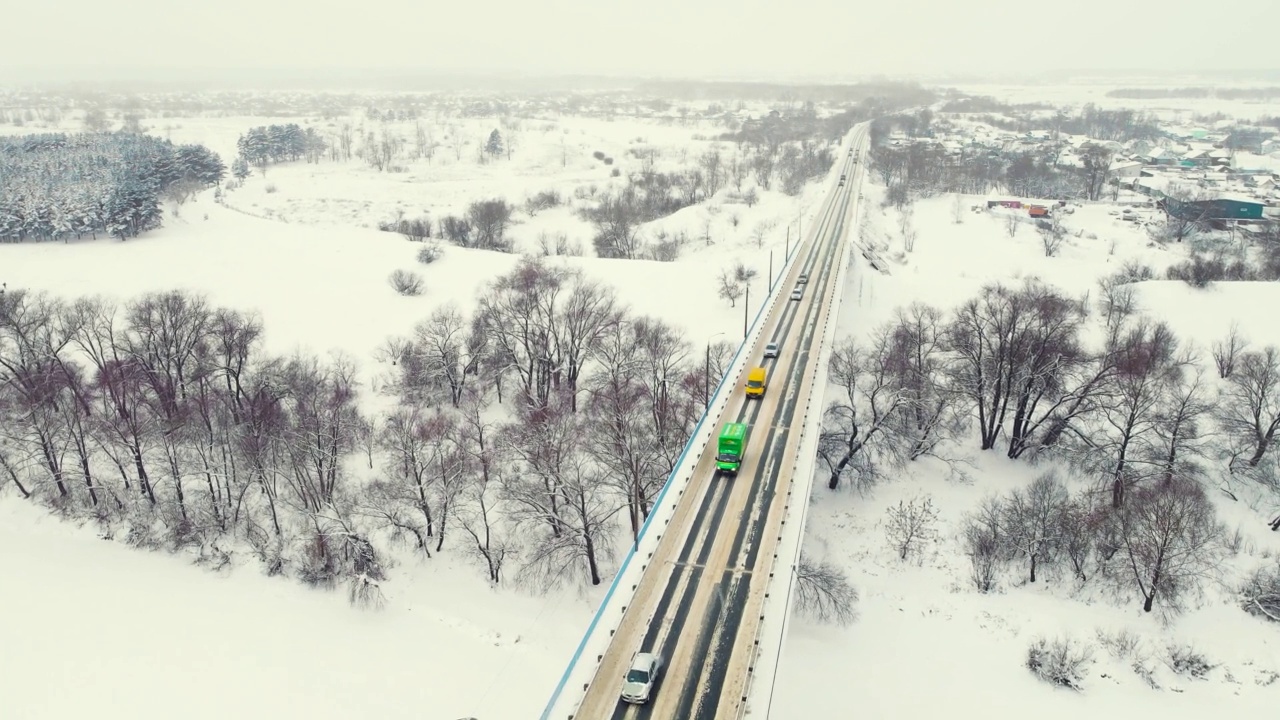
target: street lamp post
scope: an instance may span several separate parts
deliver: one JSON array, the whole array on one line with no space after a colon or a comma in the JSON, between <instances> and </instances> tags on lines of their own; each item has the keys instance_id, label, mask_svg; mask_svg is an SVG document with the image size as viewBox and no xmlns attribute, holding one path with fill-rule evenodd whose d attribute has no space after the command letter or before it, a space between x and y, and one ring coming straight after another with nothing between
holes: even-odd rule
<instances>
[{"instance_id":1,"label":"street lamp post","mask_svg":"<svg viewBox=\"0 0 1280 720\"><path fill-rule=\"evenodd\" d=\"M773 263L773 252L771 248L769 258L769 285L770 293L772 292L774 284Z\"/></svg>"},{"instance_id":2,"label":"street lamp post","mask_svg":"<svg viewBox=\"0 0 1280 720\"><path fill-rule=\"evenodd\" d=\"M745 287L744 312L743 327L743 336L745 342L748 332L749 299L750 288L748 283Z\"/></svg>"},{"instance_id":3,"label":"street lamp post","mask_svg":"<svg viewBox=\"0 0 1280 720\"><path fill-rule=\"evenodd\" d=\"M710 360L710 350L711 340L724 334L723 332L718 332L707 339L704 372L704 386L705 410L709 411L711 398L709 384Z\"/></svg>"}]
</instances>

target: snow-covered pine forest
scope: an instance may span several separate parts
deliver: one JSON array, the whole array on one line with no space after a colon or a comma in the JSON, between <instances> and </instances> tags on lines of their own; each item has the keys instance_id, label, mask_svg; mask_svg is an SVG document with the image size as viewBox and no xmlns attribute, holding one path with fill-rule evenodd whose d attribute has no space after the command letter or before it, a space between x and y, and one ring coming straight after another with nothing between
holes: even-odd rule
<instances>
[{"instance_id":1,"label":"snow-covered pine forest","mask_svg":"<svg viewBox=\"0 0 1280 720\"><path fill-rule=\"evenodd\" d=\"M199 144L178 145L146 134L124 133L44 134L0 138L0 242L46 241L107 235L123 240L162 226L161 201L170 200L180 204L197 192L222 182L227 168L217 155Z\"/></svg>"}]
</instances>

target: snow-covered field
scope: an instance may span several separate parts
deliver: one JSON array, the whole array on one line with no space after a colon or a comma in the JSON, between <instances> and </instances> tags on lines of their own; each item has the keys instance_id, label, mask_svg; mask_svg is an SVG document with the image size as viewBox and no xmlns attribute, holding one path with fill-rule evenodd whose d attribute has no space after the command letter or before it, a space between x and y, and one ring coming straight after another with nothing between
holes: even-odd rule
<instances>
[{"instance_id":1,"label":"snow-covered field","mask_svg":"<svg viewBox=\"0 0 1280 720\"><path fill-rule=\"evenodd\" d=\"M473 563L444 553L430 560L402 555L383 588L387 607L379 613L351 609L342 593L317 592L246 566L212 573L184 557L134 550L69 525L10 495L0 495L0 577L7 578L0 606L0 718L292 717L527 718L543 705L605 587L535 596L514 588L491 589ZM1038 470L989 452L975 458L968 483L946 479L945 469L926 460L866 495L815 488L806 548L847 570L861 595L858 622L839 630L798 619L790 627L771 717L813 717L837 714L902 717L980 712L996 716L1147 715L1191 719L1223 711L1242 715L1275 704L1280 645L1276 630L1241 612L1222 590L1211 588L1202 604L1164 627L1131 599L1072 593L1069 583L1052 580L1031 587L1009 580L998 594L978 595L953 536L959 519L986 494L1028 483ZM404 172L380 173L357 161L273 166L215 202L210 191L166 219L166 228L131 240L0 246L0 283L73 297L97 293L124 300L146 291L183 288L204 293L216 304L261 312L269 352L342 350L360 361L366 385L377 381L376 348L447 301L468 307L488 280L512 268L518 256L446 246L442 258L425 267L414 260L419 245L375 229L380 221L460 213L470 201L501 196L519 206L532 193L609 187L612 168L635 169L634 147L656 148L659 169L685 167L709 147L713 128L565 117L522 124L511 160L476 163L477 150L497 121L465 119L445 124L464 137L459 157L446 142L431 162L413 161ZM1071 234L1057 257L1047 258L1031 225L1010 238L998 213L968 211L983 198L963 198L963 224L955 224L951 197L917 203L914 251L903 250L895 214L880 209L878 189L869 186L862 241L888 272L879 274L860 259L850 276L842 322L846 332L863 335L914 299L950 309L991 280L1037 275L1077 296L1129 259L1162 268L1183 258L1181 251L1151 244L1141 229L1110 216L1106 205L1082 206L1064 222ZM716 297L718 273L739 261L765 274L772 250L776 263L798 217L807 226L827 187L813 184L800 199L765 192L754 207L717 198L654 224L692 239L676 263L591 258L590 227L566 207L517 218L510 232L519 251L535 251L540 233L566 233L586 256L555 259L614 286L624 304L678 326L696 349L714 338L736 339L745 309ZM1280 330L1266 310L1280 300L1280 284L1222 284L1200 292L1170 281L1141 284L1142 306L1205 347L1235 319L1254 344L1280 343ZM1129 630L1144 639L1160 690L1151 689L1121 660L1100 649L1083 693L1053 689L1023 667L1031 638L1068 634L1091 641L1098 631ZM931 494L941 511L942 536L916 565L899 563L884 544L884 508L923 493ZM230 159L238 135L249 127L298 118L144 118L155 133L179 142L204 142ZM1247 534L1249 546L1232 566L1280 546L1249 509L1219 501L1220 517ZM1218 665L1204 681L1174 676L1158 659L1169 643L1192 644ZM420 297L400 297L386 283L397 268L421 272L427 289ZM1045 87L1026 94L987 92L1003 99L1047 99ZM616 160L609 166L591 157L597 150ZM1279 113L1249 105L1247 116ZM749 311L763 300L755 285Z\"/></svg>"},{"instance_id":2,"label":"snow-covered field","mask_svg":"<svg viewBox=\"0 0 1280 720\"><path fill-rule=\"evenodd\" d=\"M100 538L91 527L75 528L11 493L0 493L0 576L12 579L0 604L0 717L28 720L81 716L151 718L176 713L195 718L253 717L526 718L543 705L606 586L538 594L507 584L493 590L474 562L459 551L428 559L406 552L393 555L381 613L350 608L345 592L313 591L293 580L265 577L251 559L217 572L193 566L191 556L139 551ZM521 207L527 194L555 188L570 199L577 188L608 185L611 168L591 156L599 149L629 171L627 149L643 143L657 151L657 170L689 168L712 143L694 137L712 129L566 118L549 131L517 134L514 156L478 166L474 151L497 121L460 121L450 127L473 126L461 160L442 147L433 162L413 161L404 173L379 173L360 162L274 165L216 203L210 190L166 216L164 228L124 242L106 240L0 246L0 283L71 299L98 294L122 303L145 292L183 289L203 294L215 305L261 313L267 352L342 352L357 360L366 392L384 373L377 349L447 302L468 310L488 282L513 268L520 255L444 246L443 257L426 266L414 259L421 245L373 228L402 207L407 215L461 213L470 201L502 196ZM678 262L602 260L593 256L588 226L564 207L532 217L518 210L512 230L518 251L536 252L539 229L569 233L586 255L552 258L612 287L633 313L658 317L682 331L700 359L705 343L739 339L745 312L761 305L771 253L778 273L788 237L807 227L826 187L814 183L799 197L762 191L753 207L718 196L645 227L645 235L685 233L690 239ZM143 123L176 142L204 142L230 159L239 133L270 118L171 118ZM748 306L717 297L719 274L737 262L758 271ZM421 273L427 290L418 297L400 297L386 280L398 268Z\"/></svg>"},{"instance_id":3,"label":"snow-covered field","mask_svg":"<svg viewBox=\"0 0 1280 720\"><path fill-rule=\"evenodd\" d=\"M1091 103L1101 108L1128 108L1151 112L1167 122L1192 121L1193 116L1220 113L1245 120L1280 115L1280 102L1273 100L1237 100L1217 98L1134 98L1108 97L1107 93L1118 89L1161 89L1191 87L1222 87L1223 83L1217 79L1195 77L1160 79L1136 77L1129 79L1112 79L1102 80L1083 78L1060 84L1039 83L963 84L955 86L960 91L975 95L991 97L1007 103L1046 103L1056 106L1080 106ZM1270 87L1275 83L1252 84L1241 82L1231 82L1229 88Z\"/></svg>"},{"instance_id":4,"label":"snow-covered field","mask_svg":"<svg viewBox=\"0 0 1280 720\"><path fill-rule=\"evenodd\" d=\"M527 717L554 683L587 613L584 601L572 593L535 597L510 590L489 590L471 566L456 566L447 556L405 562L382 587L388 603L380 613L353 609L342 592L321 592L245 568L216 572L192 565L188 557L145 552L99 538L91 528L75 528L32 505L7 497L0 500L0 574L6 578L0 634L0 716L17 720L47 720L82 717L223 720L228 717L389 718Z\"/></svg>"},{"instance_id":5,"label":"snow-covered field","mask_svg":"<svg viewBox=\"0 0 1280 720\"><path fill-rule=\"evenodd\" d=\"M866 493L827 490L821 478L815 484L806 537L806 553L844 568L860 594L857 621L840 629L793 617L772 702L773 717L807 717L832 704L869 717L930 717L962 712L1000 717L1059 718L1141 716L1195 719L1209 716L1262 714L1274 707L1280 675L1280 634L1275 626L1243 612L1233 594L1241 576L1280 552L1280 535L1267 531L1267 505L1256 510L1215 496L1220 521L1244 534L1244 549L1227 557L1221 576L1207 583L1203 600L1168 623L1142 609L1132 592L1116 594L1078 587L1069 573L1030 585L1014 570L993 594L978 594L969 578L970 567L958 537L961 518L986 496L1025 486L1045 469L1005 458L1000 444L994 452L978 452L975 434L963 435L958 455L972 463L960 480L941 461L919 460ZM962 224L955 224L952 196L916 202L914 225L918 238L913 252L903 250L896 210L873 210L862 234L864 244L878 251L883 274L858 261L851 273L841 320L844 332L861 337L889 319L896 306L919 300L948 310L974 295L983 284L1035 275L1075 296L1096 287L1096 280L1131 259L1153 266L1157 273L1182 257L1182 250L1154 245L1139 228L1108 216L1106 204L1080 207L1064 221L1072 235L1058 257L1046 258L1035 230L1027 226L1010 239L1000 211L969 212L982 198L965 198ZM1220 283L1202 291L1180 282L1154 281L1137 285L1142 310L1202 347L1201 360L1212 365L1206 349L1235 321L1256 347L1280 343L1280 331L1270 311L1280 300L1280 283ZM1071 637L1096 646L1082 693L1049 686L1026 669L1028 646L1038 638ZM901 562L885 540L886 508L927 495L939 510L938 534L918 559ZM1168 647L1195 647L1214 666L1205 680L1175 674L1167 664ZM1097 637L1126 633L1140 642L1136 652L1111 655ZM1155 690L1131 668L1138 659L1150 670ZM880 188L866 189L871 202Z\"/></svg>"}]
</instances>

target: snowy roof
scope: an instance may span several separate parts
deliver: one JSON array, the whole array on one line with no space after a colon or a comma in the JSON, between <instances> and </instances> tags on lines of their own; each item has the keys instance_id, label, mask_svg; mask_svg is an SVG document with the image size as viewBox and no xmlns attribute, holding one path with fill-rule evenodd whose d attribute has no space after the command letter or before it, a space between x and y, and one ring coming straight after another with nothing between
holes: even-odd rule
<instances>
[{"instance_id":1,"label":"snowy roof","mask_svg":"<svg viewBox=\"0 0 1280 720\"><path fill-rule=\"evenodd\" d=\"M1223 193L1218 195L1217 199L1224 200L1261 205L1265 203L1257 198L1237 193Z\"/></svg>"},{"instance_id":2,"label":"snowy roof","mask_svg":"<svg viewBox=\"0 0 1280 720\"><path fill-rule=\"evenodd\" d=\"M1109 169L1112 171L1125 168L1145 165L1142 162L1129 160L1117 160L1111 164Z\"/></svg>"}]
</instances>

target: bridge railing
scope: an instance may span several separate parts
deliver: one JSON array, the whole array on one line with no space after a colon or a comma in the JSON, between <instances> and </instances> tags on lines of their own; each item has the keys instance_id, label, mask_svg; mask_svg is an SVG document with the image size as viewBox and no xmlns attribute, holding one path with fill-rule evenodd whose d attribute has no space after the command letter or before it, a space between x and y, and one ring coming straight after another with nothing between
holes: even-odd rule
<instances>
[{"instance_id":1,"label":"bridge railing","mask_svg":"<svg viewBox=\"0 0 1280 720\"><path fill-rule=\"evenodd\" d=\"M813 379L810 395L804 407L799 450L792 468L792 481L785 497L784 514L773 556L773 568L769 574L752 644L747 676L740 699L737 716L740 720L752 713L761 701L765 704L764 718L768 716L794 591L794 586L812 492L830 360L833 350L832 336L838 323L848 269L852 261L855 244L850 238L846 243L830 298L832 305L822 330L822 343L817 362L809 370ZM766 678L770 684L768 688L757 687L756 683ZM856 222L848 222L849 232L856 232ZM778 574L785 570L786 584ZM779 559L787 562L783 567L778 564ZM851 209L858 209L858 204L853 202Z\"/></svg>"}]
</instances>

